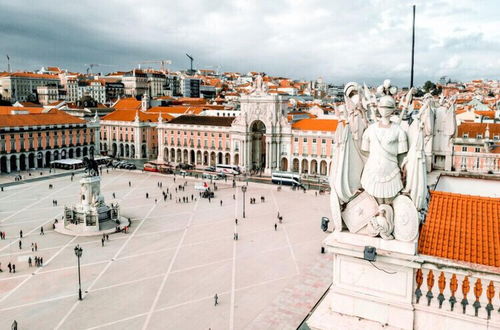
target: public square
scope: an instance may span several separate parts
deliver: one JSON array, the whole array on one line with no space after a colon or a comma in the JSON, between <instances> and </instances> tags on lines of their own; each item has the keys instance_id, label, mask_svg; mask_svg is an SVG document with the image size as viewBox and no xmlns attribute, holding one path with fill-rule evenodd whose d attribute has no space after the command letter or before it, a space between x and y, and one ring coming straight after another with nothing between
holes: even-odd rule
<instances>
[{"instance_id":1,"label":"public square","mask_svg":"<svg viewBox=\"0 0 500 330\"><path fill-rule=\"evenodd\" d=\"M81 173L72 180L67 176L7 187L0 194L0 231L6 232L6 239L0 241L0 263L3 271L0 275L0 329L8 328L16 319L20 329L247 329L259 327L256 322L272 327L266 317L286 317L287 310L298 309L299 322L289 326L295 328L327 288L331 265L329 256L320 253L322 240L327 236L320 229L321 216L329 216L329 196L317 194L313 191L292 191L288 186L278 191L276 185L249 183L246 195L246 219L242 217L243 195L240 181L234 189L231 180L218 182L214 200L201 199L194 186L202 180L178 177L160 174L110 170L103 173L101 188L107 202L119 202L123 216L132 218L132 225L128 233L111 234L109 240L101 247L101 237L68 236L52 231L54 218L62 218L63 206L77 203ZM78 301L78 283L77 260L73 248L78 244L82 247L81 270L83 301ZM28 256L44 257L43 267L28 267ZM300 285L313 286L320 294L308 289L304 290L306 297L300 296ZM9 273L6 265L10 262L16 265L16 273ZM168 189L173 197L164 202L162 192ZM314 269L323 261L326 266L324 274ZM176 203L177 197L188 197L189 203ZM23 230L22 249L19 249L19 230ZM38 252L32 252L31 243L38 243ZM214 306L214 294L219 296L219 305ZM186 182L185 191L174 191ZM277 218L278 212L284 218L281 225ZM255 204L248 203L251 197L257 199ZM40 235L40 226L44 227L45 235ZM314 275L324 281L315 282ZM233 240L237 231L239 240ZM59 206L52 206L54 199Z\"/></svg>"}]
</instances>

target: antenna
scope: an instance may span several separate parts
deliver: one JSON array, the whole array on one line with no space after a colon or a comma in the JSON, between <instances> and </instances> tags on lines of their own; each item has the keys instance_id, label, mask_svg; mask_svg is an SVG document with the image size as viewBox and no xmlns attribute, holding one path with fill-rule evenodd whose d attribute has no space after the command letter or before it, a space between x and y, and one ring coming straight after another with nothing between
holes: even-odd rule
<instances>
[{"instance_id":1,"label":"antenna","mask_svg":"<svg viewBox=\"0 0 500 330\"><path fill-rule=\"evenodd\" d=\"M411 75L410 88L412 88L414 84L414 57L415 37L415 17L416 7L417 6L413 5L413 17L412 36L412 46L411 65Z\"/></svg>"},{"instance_id":2,"label":"antenna","mask_svg":"<svg viewBox=\"0 0 500 330\"><path fill-rule=\"evenodd\" d=\"M10 73L11 72L10 65L10 59L9 55L6 55L8 63L8 72Z\"/></svg>"},{"instance_id":3,"label":"antenna","mask_svg":"<svg viewBox=\"0 0 500 330\"><path fill-rule=\"evenodd\" d=\"M193 73L193 64L194 58L190 55L186 53L186 55L190 60L190 73Z\"/></svg>"}]
</instances>

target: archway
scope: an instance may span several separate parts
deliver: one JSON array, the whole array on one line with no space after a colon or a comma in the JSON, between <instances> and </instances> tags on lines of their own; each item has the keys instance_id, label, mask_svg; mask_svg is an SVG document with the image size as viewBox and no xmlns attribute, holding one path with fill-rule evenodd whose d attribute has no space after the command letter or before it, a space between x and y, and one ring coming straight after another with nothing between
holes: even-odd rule
<instances>
[{"instance_id":1,"label":"archway","mask_svg":"<svg viewBox=\"0 0 500 330\"><path fill-rule=\"evenodd\" d=\"M210 157L210 164L211 166L215 166L216 164L216 154L215 152L211 152Z\"/></svg>"},{"instance_id":2,"label":"archway","mask_svg":"<svg viewBox=\"0 0 500 330\"><path fill-rule=\"evenodd\" d=\"M125 155L128 159L130 156L130 148L128 144L126 145L125 146Z\"/></svg>"},{"instance_id":3,"label":"archway","mask_svg":"<svg viewBox=\"0 0 500 330\"><path fill-rule=\"evenodd\" d=\"M120 157L124 157L124 148L123 144L120 144L119 149L120 150L119 155Z\"/></svg>"},{"instance_id":4,"label":"archway","mask_svg":"<svg viewBox=\"0 0 500 330\"><path fill-rule=\"evenodd\" d=\"M69 157L70 159L74 158L74 151L71 147L71 149L69 149Z\"/></svg>"},{"instance_id":5,"label":"archway","mask_svg":"<svg viewBox=\"0 0 500 330\"><path fill-rule=\"evenodd\" d=\"M203 165L207 166L208 164L208 160L209 156L207 151L205 151L203 157Z\"/></svg>"},{"instance_id":6,"label":"archway","mask_svg":"<svg viewBox=\"0 0 500 330\"><path fill-rule=\"evenodd\" d=\"M283 171L288 171L288 159L286 158L282 158L281 163L280 170Z\"/></svg>"},{"instance_id":7,"label":"archway","mask_svg":"<svg viewBox=\"0 0 500 330\"><path fill-rule=\"evenodd\" d=\"M21 154L19 158L19 169L22 171L26 170L26 156L23 154Z\"/></svg>"},{"instance_id":8,"label":"archway","mask_svg":"<svg viewBox=\"0 0 500 330\"><path fill-rule=\"evenodd\" d=\"M266 159L266 147L265 136L266 128L264 123L260 120L256 120L251 124L250 129L251 135L250 139L251 143L251 163L252 169L260 169L265 167Z\"/></svg>"},{"instance_id":9,"label":"archway","mask_svg":"<svg viewBox=\"0 0 500 330\"><path fill-rule=\"evenodd\" d=\"M88 155L88 151L87 147L83 147L83 148L82 152L84 157Z\"/></svg>"},{"instance_id":10,"label":"archway","mask_svg":"<svg viewBox=\"0 0 500 330\"><path fill-rule=\"evenodd\" d=\"M223 156L222 152L219 152L217 155L217 163L219 164L223 164Z\"/></svg>"},{"instance_id":11,"label":"archway","mask_svg":"<svg viewBox=\"0 0 500 330\"><path fill-rule=\"evenodd\" d=\"M134 145L130 145L130 158L135 158L135 147Z\"/></svg>"},{"instance_id":12,"label":"archway","mask_svg":"<svg viewBox=\"0 0 500 330\"><path fill-rule=\"evenodd\" d=\"M118 144L114 143L112 145L112 156L115 157L117 156L117 145Z\"/></svg>"},{"instance_id":13,"label":"archway","mask_svg":"<svg viewBox=\"0 0 500 330\"><path fill-rule=\"evenodd\" d=\"M2 173L6 173L7 171L7 158L6 156L2 156L0 159L0 168Z\"/></svg>"},{"instance_id":14,"label":"archway","mask_svg":"<svg viewBox=\"0 0 500 330\"><path fill-rule=\"evenodd\" d=\"M35 155L34 153L30 153L28 156L28 168L33 168L37 167L35 165Z\"/></svg>"},{"instance_id":15,"label":"archway","mask_svg":"<svg viewBox=\"0 0 500 330\"><path fill-rule=\"evenodd\" d=\"M141 149L142 154L142 158L147 158L147 148L145 144L142 144Z\"/></svg>"},{"instance_id":16,"label":"archway","mask_svg":"<svg viewBox=\"0 0 500 330\"><path fill-rule=\"evenodd\" d=\"M320 163L320 175L327 175L327 164L325 160L322 160Z\"/></svg>"},{"instance_id":17,"label":"archway","mask_svg":"<svg viewBox=\"0 0 500 330\"><path fill-rule=\"evenodd\" d=\"M177 152L176 162L179 163L181 163L181 159L182 153L181 149L178 149Z\"/></svg>"},{"instance_id":18,"label":"archway","mask_svg":"<svg viewBox=\"0 0 500 330\"><path fill-rule=\"evenodd\" d=\"M317 174L317 162L316 160L312 160L310 166L310 173L314 175Z\"/></svg>"},{"instance_id":19,"label":"archway","mask_svg":"<svg viewBox=\"0 0 500 330\"><path fill-rule=\"evenodd\" d=\"M175 154L176 156L175 149L173 148L171 148L170 153L170 161L175 162Z\"/></svg>"},{"instance_id":20,"label":"archway","mask_svg":"<svg viewBox=\"0 0 500 330\"><path fill-rule=\"evenodd\" d=\"M76 153L76 157L79 158L81 157L81 149L80 148L76 148L76 152L74 153Z\"/></svg>"},{"instance_id":21,"label":"archway","mask_svg":"<svg viewBox=\"0 0 500 330\"><path fill-rule=\"evenodd\" d=\"M239 155L238 153L234 155L234 165L239 165Z\"/></svg>"},{"instance_id":22,"label":"archway","mask_svg":"<svg viewBox=\"0 0 500 330\"><path fill-rule=\"evenodd\" d=\"M228 153L226 153L225 158L225 164L228 165L230 164L230 154Z\"/></svg>"},{"instance_id":23,"label":"archway","mask_svg":"<svg viewBox=\"0 0 500 330\"><path fill-rule=\"evenodd\" d=\"M53 154L53 160L59 160L59 154L58 150L55 150Z\"/></svg>"},{"instance_id":24,"label":"archway","mask_svg":"<svg viewBox=\"0 0 500 330\"><path fill-rule=\"evenodd\" d=\"M196 163L197 165L201 165L202 163L202 155L201 151L197 151L196 156Z\"/></svg>"},{"instance_id":25,"label":"archway","mask_svg":"<svg viewBox=\"0 0 500 330\"><path fill-rule=\"evenodd\" d=\"M296 157L295 159L293 159L292 167L292 171L295 172L299 172L299 161Z\"/></svg>"},{"instance_id":26,"label":"archway","mask_svg":"<svg viewBox=\"0 0 500 330\"><path fill-rule=\"evenodd\" d=\"M309 173L308 168L308 163L307 159L303 159L302 162L302 167L301 165L302 169L301 173Z\"/></svg>"},{"instance_id":27,"label":"archway","mask_svg":"<svg viewBox=\"0 0 500 330\"><path fill-rule=\"evenodd\" d=\"M192 150L190 152L190 164L195 164L195 152L196 151Z\"/></svg>"},{"instance_id":28,"label":"archway","mask_svg":"<svg viewBox=\"0 0 500 330\"><path fill-rule=\"evenodd\" d=\"M168 162L169 158L169 150L168 148L164 148L164 160Z\"/></svg>"},{"instance_id":29,"label":"archway","mask_svg":"<svg viewBox=\"0 0 500 330\"><path fill-rule=\"evenodd\" d=\"M188 163L188 151L186 148L183 152L183 161L184 163Z\"/></svg>"},{"instance_id":30,"label":"archway","mask_svg":"<svg viewBox=\"0 0 500 330\"><path fill-rule=\"evenodd\" d=\"M51 157L51 152L49 151L47 151L45 155L45 161L46 167L50 167Z\"/></svg>"},{"instance_id":31,"label":"archway","mask_svg":"<svg viewBox=\"0 0 500 330\"><path fill-rule=\"evenodd\" d=\"M43 154L42 152L38 152L36 156L37 169L38 168L43 168Z\"/></svg>"},{"instance_id":32,"label":"archway","mask_svg":"<svg viewBox=\"0 0 500 330\"><path fill-rule=\"evenodd\" d=\"M16 159L17 161L17 157L14 155L13 154L10 158L10 166L11 172L18 171L17 164Z\"/></svg>"}]
</instances>

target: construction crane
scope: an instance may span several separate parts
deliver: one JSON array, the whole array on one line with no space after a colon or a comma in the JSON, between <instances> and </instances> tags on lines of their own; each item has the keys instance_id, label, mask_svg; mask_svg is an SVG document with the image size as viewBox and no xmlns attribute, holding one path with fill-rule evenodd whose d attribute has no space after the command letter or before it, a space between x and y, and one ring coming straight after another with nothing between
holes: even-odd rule
<instances>
[{"instance_id":1,"label":"construction crane","mask_svg":"<svg viewBox=\"0 0 500 330\"><path fill-rule=\"evenodd\" d=\"M166 64L167 65L173 64L171 60L148 60L150 61L145 61L138 63L137 62L139 70L141 65L141 64L145 64L156 63L160 64L161 69L164 73L165 71Z\"/></svg>"},{"instance_id":2,"label":"construction crane","mask_svg":"<svg viewBox=\"0 0 500 330\"><path fill-rule=\"evenodd\" d=\"M193 64L194 58L190 55L186 53L186 55L190 60L190 68L189 72L192 74L194 73L193 66Z\"/></svg>"}]
</instances>

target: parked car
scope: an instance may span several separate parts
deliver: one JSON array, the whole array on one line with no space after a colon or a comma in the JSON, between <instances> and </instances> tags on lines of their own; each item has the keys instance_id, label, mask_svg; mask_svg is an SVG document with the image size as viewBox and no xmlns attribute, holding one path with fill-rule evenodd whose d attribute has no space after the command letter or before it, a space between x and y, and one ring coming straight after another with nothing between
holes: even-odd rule
<instances>
[{"instance_id":1,"label":"parked car","mask_svg":"<svg viewBox=\"0 0 500 330\"><path fill-rule=\"evenodd\" d=\"M205 171L210 172L216 172L216 168L214 166L210 166L206 168L205 167Z\"/></svg>"}]
</instances>

